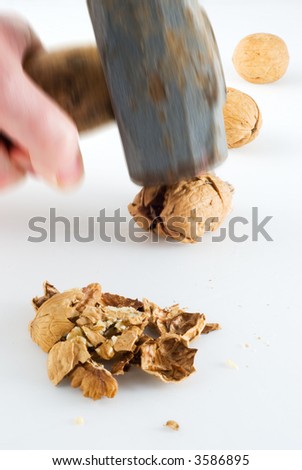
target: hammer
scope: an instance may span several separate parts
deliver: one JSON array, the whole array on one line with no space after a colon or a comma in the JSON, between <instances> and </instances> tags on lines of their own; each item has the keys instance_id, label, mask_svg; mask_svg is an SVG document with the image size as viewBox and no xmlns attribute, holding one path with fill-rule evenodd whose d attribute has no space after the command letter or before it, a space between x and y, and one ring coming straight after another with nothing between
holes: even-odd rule
<instances>
[{"instance_id":1,"label":"hammer","mask_svg":"<svg viewBox=\"0 0 302 470\"><path fill-rule=\"evenodd\" d=\"M87 0L90 15L98 47L83 47L49 53L44 51L26 58L23 67L33 80L56 101L74 120L80 132L88 130L116 119L122 140L130 177L136 183L143 186L151 186L161 184L171 184L182 179L194 177L201 172L213 169L227 157L227 149L223 116L226 88L218 50L212 29L206 14L196 0Z\"/></svg>"}]
</instances>

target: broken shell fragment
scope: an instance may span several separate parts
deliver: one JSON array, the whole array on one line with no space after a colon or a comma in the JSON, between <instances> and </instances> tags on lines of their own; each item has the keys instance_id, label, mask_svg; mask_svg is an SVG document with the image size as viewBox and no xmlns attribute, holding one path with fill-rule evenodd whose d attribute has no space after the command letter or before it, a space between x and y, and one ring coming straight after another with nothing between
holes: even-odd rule
<instances>
[{"instance_id":1,"label":"broken shell fragment","mask_svg":"<svg viewBox=\"0 0 302 470\"><path fill-rule=\"evenodd\" d=\"M36 316L30 324L30 333L33 340L35 342L47 353L53 346L70 332L73 328L74 324L71 320L78 316L79 314L76 309L77 303L82 299L83 295L82 291L79 289L75 289L53 295L40 306L37 311Z\"/></svg>"},{"instance_id":2,"label":"broken shell fragment","mask_svg":"<svg viewBox=\"0 0 302 470\"><path fill-rule=\"evenodd\" d=\"M198 349L191 349L186 344L178 335L165 335L147 342L141 346L141 368L147 373L158 376L163 382L178 382L192 374L195 370L193 365L195 355Z\"/></svg>"},{"instance_id":3,"label":"broken shell fragment","mask_svg":"<svg viewBox=\"0 0 302 470\"><path fill-rule=\"evenodd\" d=\"M131 361L132 361L134 357L134 353L130 352L128 352L120 355L116 360L113 365L111 369L111 373L114 375L122 375L130 369L131 365Z\"/></svg>"},{"instance_id":4,"label":"broken shell fragment","mask_svg":"<svg viewBox=\"0 0 302 470\"><path fill-rule=\"evenodd\" d=\"M137 299L134 299L126 298L122 296L109 293L104 293L102 296L102 302L105 306L109 306L118 308L127 307L131 307L136 310L141 311L143 311L143 303Z\"/></svg>"},{"instance_id":5,"label":"broken shell fragment","mask_svg":"<svg viewBox=\"0 0 302 470\"><path fill-rule=\"evenodd\" d=\"M150 310L150 321L158 330L160 334L165 334L170 333L179 335L187 344L193 340L193 339L201 334L206 326L206 318L204 314L196 313L190 313L180 308L177 304L165 309L161 309L156 305L146 300L145 303L145 308Z\"/></svg>"},{"instance_id":6,"label":"broken shell fragment","mask_svg":"<svg viewBox=\"0 0 302 470\"><path fill-rule=\"evenodd\" d=\"M55 295L59 293L59 291L52 285L47 281L45 281L43 286L44 288L44 294L40 297L35 297L32 302L35 308L35 310L37 310L50 298Z\"/></svg>"},{"instance_id":7,"label":"broken shell fragment","mask_svg":"<svg viewBox=\"0 0 302 470\"><path fill-rule=\"evenodd\" d=\"M217 323L207 323L204 328L201 332L201 334L207 334L211 332L216 331L221 329L221 326Z\"/></svg>"},{"instance_id":8,"label":"broken shell fragment","mask_svg":"<svg viewBox=\"0 0 302 470\"><path fill-rule=\"evenodd\" d=\"M189 343L202 333L213 331L219 328L219 324L207 324L204 314L187 312L176 305L163 309L148 300L131 299L108 293L103 293L100 284L91 284L82 289L75 289L61 293L49 283L45 283L44 296L35 298L33 302L36 314L30 325L30 332L33 339L44 351L48 352L48 374L51 381L57 386L67 375L70 379L72 387L79 387L85 396L95 400L105 396L111 398L117 393L118 385L112 374L123 375L133 364L147 373L158 377L165 382L179 382L194 372L194 358L197 350L189 347ZM104 362L114 359L111 372L105 368ZM155 332L155 337L146 334L148 326Z\"/></svg>"},{"instance_id":9,"label":"broken shell fragment","mask_svg":"<svg viewBox=\"0 0 302 470\"><path fill-rule=\"evenodd\" d=\"M49 352L48 359L48 375L51 381L56 385L61 382L66 375L73 370L75 366L79 363L84 363L91 357L88 351L84 340L83 342L79 336L69 341L61 341L55 344Z\"/></svg>"}]
</instances>

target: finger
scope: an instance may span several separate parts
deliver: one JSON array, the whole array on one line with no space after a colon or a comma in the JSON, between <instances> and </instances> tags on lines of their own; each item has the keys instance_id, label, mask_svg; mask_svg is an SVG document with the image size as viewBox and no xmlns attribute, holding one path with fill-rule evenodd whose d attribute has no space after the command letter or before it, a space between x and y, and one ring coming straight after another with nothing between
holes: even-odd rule
<instances>
[{"instance_id":1,"label":"finger","mask_svg":"<svg viewBox=\"0 0 302 470\"><path fill-rule=\"evenodd\" d=\"M0 125L13 140L22 143L22 147L26 148L29 154L33 168L36 174L41 176L50 183L65 187L73 186L79 182L83 173L83 165L78 143L78 133L75 125L71 120L43 91L39 90L24 72L21 67L8 77L2 78L2 92L0 98L0 108L2 112L0 118Z\"/></svg>"},{"instance_id":2,"label":"finger","mask_svg":"<svg viewBox=\"0 0 302 470\"><path fill-rule=\"evenodd\" d=\"M42 44L40 40L29 24L26 19L21 16L17 14L8 14L0 17L0 35L10 49L14 51L19 60L22 61L26 55L31 54L40 49L43 48Z\"/></svg>"},{"instance_id":3,"label":"finger","mask_svg":"<svg viewBox=\"0 0 302 470\"><path fill-rule=\"evenodd\" d=\"M27 151L15 146L10 149L9 155L10 154L11 159L14 164L24 172L33 174L35 173L31 162L29 153Z\"/></svg>"},{"instance_id":4,"label":"finger","mask_svg":"<svg viewBox=\"0 0 302 470\"><path fill-rule=\"evenodd\" d=\"M0 189L3 189L20 181L24 176L24 172L13 164L10 159L8 151L4 144L0 141Z\"/></svg>"}]
</instances>

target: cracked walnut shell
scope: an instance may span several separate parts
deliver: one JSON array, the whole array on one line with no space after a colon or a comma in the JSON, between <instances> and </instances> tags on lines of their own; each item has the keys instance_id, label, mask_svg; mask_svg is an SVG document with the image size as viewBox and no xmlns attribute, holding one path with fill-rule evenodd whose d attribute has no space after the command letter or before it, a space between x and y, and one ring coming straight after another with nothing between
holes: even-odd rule
<instances>
[{"instance_id":1,"label":"cracked walnut shell","mask_svg":"<svg viewBox=\"0 0 302 470\"><path fill-rule=\"evenodd\" d=\"M262 126L262 118L261 113L255 101L248 95L234 88L227 88L227 100L224 109L224 119L228 148L237 148L242 146L251 142L257 137Z\"/></svg>"},{"instance_id":2,"label":"cracked walnut shell","mask_svg":"<svg viewBox=\"0 0 302 470\"><path fill-rule=\"evenodd\" d=\"M75 324L70 320L79 315L76 309L76 305L83 299L84 295L81 289L74 289L63 293L58 293L49 297L45 297L45 301L41 303L41 299L35 298L33 302L36 310L37 305L41 304L36 313L36 316L30 324L30 333L32 338L45 352L49 352L52 347L72 330ZM46 282L45 289L47 289L47 284Z\"/></svg>"},{"instance_id":3,"label":"cracked walnut shell","mask_svg":"<svg viewBox=\"0 0 302 470\"><path fill-rule=\"evenodd\" d=\"M198 349L192 349L187 346L185 341L181 339L178 335L168 334L155 339L151 339L145 342L141 347L141 362L140 367L147 373L158 376L163 382L179 382L196 371L193 365L195 355Z\"/></svg>"},{"instance_id":4,"label":"cracked walnut shell","mask_svg":"<svg viewBox=\"0 0 302 470\"><path fill-rule=\"evenodd\" d=\"M141 301L103 292L100 284L91 284L82 289L75 289L61 293L52 285L45 283L43 296L35 298L33 302L37 314L29 326L32 338L44 351L48 352L48 374L51 381L57 386L65 377L69 377L72 387L79 387L85 396L96 400L105 396L111 398L117 393L118 385L113 375L122 375L132 366L136 366L145 372L156 376L165 382L179 382L194 372L194 358L197 350L189 347L189 343L197 336L219 328L218 324L207 324L204 314L196 313L192 314L180 309L178 305L163 309L148 300ZM105 368L106 361L114 359L111 372ZM152 337L145 333L147 326L154 330L156 336Z\"/></svg>"},{"instance_id":5,"label":"cracked walnut shell","mask_svg":"<svg viewBox=\"0 0 302 470\"><path fill-rule=\"evenodd\" d=\"M133 202L128 207L130 213L136 221L138 225L147 230L153 231L164 237L187 243L193 243L199 241L206 231L214 231L220 226L231 209L232 197L233 190L232 186L213 175L208 174L204 174L189 180L184 180L171 186L145 187L137 194Z\"/></svg>"},{"instance_id":6,"label":"cracked walnut shell","mask_svg":"<svg viewBox=\"0 0 302 470\"><path fill-rule=\"evenodd\" d=\"M48 375L51 381L56 385L61 382L66 375L74 369L76 365L80 363L84 364L90 357L90 356L85 343L79 335L73 339L65 341L61 341L55 344L50 351L48 357Z\"/></svg>"},{"instance_id":7,"label":"cracked walnut shell","mask_svg":"<svg viewBox=\"0 0 302 470\"><path fill-rule=\"evenodd\" d=\"M289 63L289 55L287 47L284 41L276 35L263 33L257 33L244 37L239 43L235 49L233 56L233 62L236 70L240 76L251 83L262 84L274 82L280 79L286 73Z\"/></svg>"},{"instance_id":8,"label":"cracked walnut shell","mask_svg":"<svg viewBox=\"0 0 302 470\"><path fill-rule=\"evenodd\" d=\"M181 337L187 344L202 333L206 326L206 318L204 314L196 313L189 313L181 309L178 305L174 305L170 308L162 309L155 304L145 300L145 308L150 310L150 323L157 328L159 334L175 334Z\"/></svg>"}]
</instances>

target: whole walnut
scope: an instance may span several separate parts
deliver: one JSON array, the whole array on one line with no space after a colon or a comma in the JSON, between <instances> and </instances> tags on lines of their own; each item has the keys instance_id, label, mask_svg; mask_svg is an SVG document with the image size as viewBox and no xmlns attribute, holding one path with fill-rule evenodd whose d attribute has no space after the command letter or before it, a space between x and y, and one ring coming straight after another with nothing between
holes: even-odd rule
<instances>
[{"instance_id":1,"label":"whole walnut","mask_svg":"<svg viewBox=\"0 0 302 470\"><path fill-rule=\"evenodd\" d=\"M221 225L231 209L232 197L233 190L232 186L213 175L209 174L204 174L189 180L184 180L171 186L145 187L136 196L133 202L128 207L130 213L139 225L145 229L157 233L163 237L186 243L193 243L199 241L206 231L214 231Z\"/></svg>"},{"instance_id":2,"label":"whole walnut","mask_svg":"<svg viewBox=\"0 0 302 470\"><path fill-rule=\"evenodd\" d=\"M241 77L250 82L259 84L270 83L279 80L285 73L288 67L289 61L289 55L287 47L284 41L276 35L263 33L258 33L247 36L241 40L235 49L233 56L233 62L236 70Z\"/></svg>"},{"instance_id":3,"label":"whole walnut","mask_svg":"<svg viewBox=\"0 0 302 470\"><path fill-rule=\"evenodd\" d=\"M228 148L238 148L254 140L257 136L262 126L262 118L261 113L255 101L248 95L236 89L231 88L227 88L227 99L224 108L224 120L227 140Z\"/></svg>"}]
</instances>

